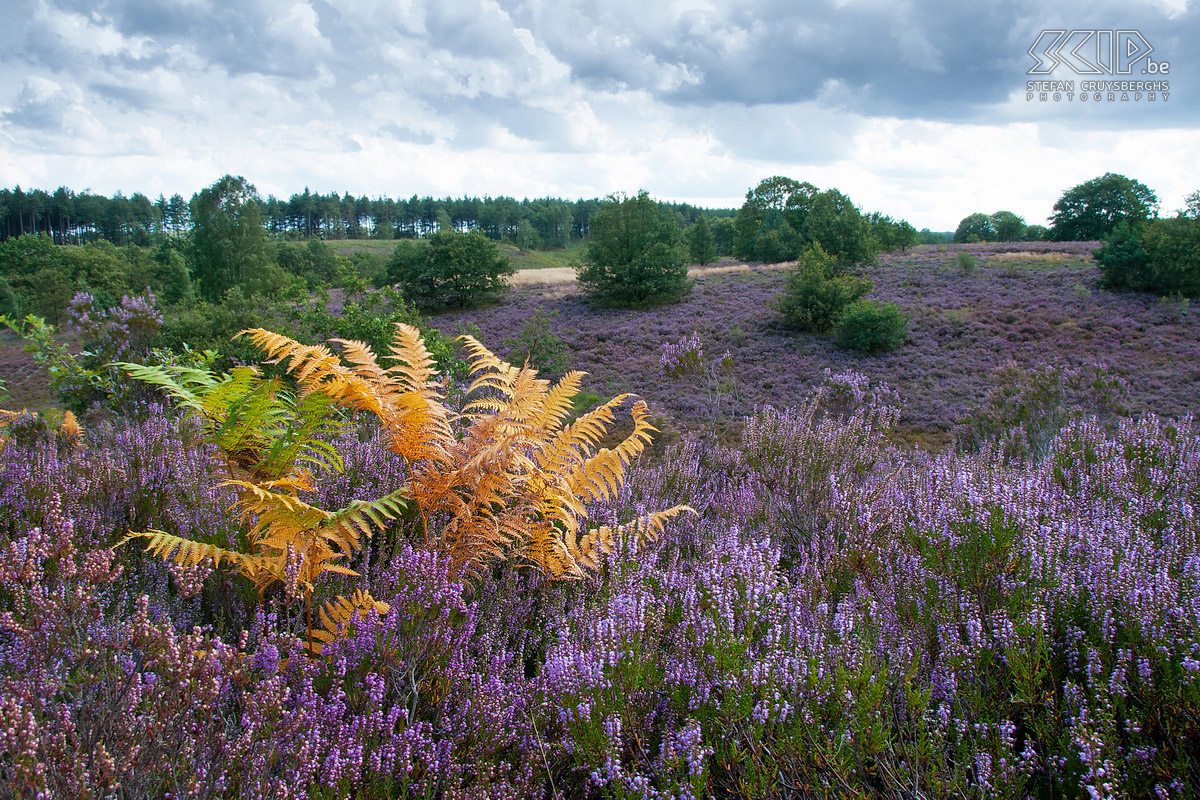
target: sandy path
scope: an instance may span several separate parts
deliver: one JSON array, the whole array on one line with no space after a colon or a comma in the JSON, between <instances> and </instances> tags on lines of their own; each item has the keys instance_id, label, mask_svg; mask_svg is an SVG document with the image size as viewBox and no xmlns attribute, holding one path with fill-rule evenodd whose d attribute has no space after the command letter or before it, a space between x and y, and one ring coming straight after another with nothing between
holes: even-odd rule
<instances>
[{"instance_id":1,"label":"sandy path","mask_svg":"<svg viewBox=\"0 0 1200 800\"><path fill-rule=\"evenodd\" d=\"M549 268L518 270L509 281L514 286L546 285L575 283L575 272L573 268L555 267ZM688 275L693 278L716 274L739 272L748 272L752 269L748 264L736 263L721 263L709 266L698 266L689 268ZM794 262L784 262L786 263L758 265L753 269L767 269L771 270L782 269L793 266Z\"/></svg>"}]
</instances>

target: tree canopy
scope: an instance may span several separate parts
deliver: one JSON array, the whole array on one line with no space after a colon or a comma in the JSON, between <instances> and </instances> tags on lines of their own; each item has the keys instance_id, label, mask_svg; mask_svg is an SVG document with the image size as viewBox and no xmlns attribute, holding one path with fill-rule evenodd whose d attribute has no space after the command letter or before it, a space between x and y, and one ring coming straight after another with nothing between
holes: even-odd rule
<instances>
[{"instance_id":1,"label":"tree canopy","mask_svg":"<svg viewBox=\"0 0 1200 800\"><path fill-rule=\"evenodd\" d=\"M1115 231L1121 223L1137 223L1157 215L1159 202L1156 194L1142 183L1119 174L1108 173L1068 189L1055 204L1050 231L1055 241L1098 240Z\"/></svg>"},{"instance_id":2,"label":"tree canopy","mask_svg":"<svg viewBox=\"0 0 1200 800\"><path fill-rule=\"evenodd\" d=\"M593 216L584 265L577 270L579 283L592 298L603 303L619 305L635 305L676 300L690 289L679 227L672 214L661 207L644 190L634 196L614 195Z\"/></svg>"},{"instance_id":3,"label":"tree canopy","mask_svg":"<svg viewBox=\"0 0 1200 800\"><path fill-rule=\"evenodd\" d=\"M217 300L231 287L242 284L272 263L255 188L243 178L226 175L213 185L198 193L191 203L191 214L194 221L193 238L194 270L201 294L207 299Z\"/></svg>"},{"instance_id":4,"label":"tree canopy","mask_svg":"<svg viewBox=\"0 0 1200 800\"><path fill-rule=\"evenodd\" d=\"M508 288L507 277L515 271L508 258L500 253L496 243L479 232L459 233L444 229L431 236L427 242L401 242L397 247L388 266L388 279L400 284L404 296L421 308L468 307L488 301Z\"/></svg>"},{"instance_id":5,"label":"tree canopy","mask_svg":"<svg viewBox=\"0 0 1200 800\"><path fill-rule=\"evenodd\" d=\"M902 249L915 239L910 225L881 215L864 216L848 197L836 189L820 190L812 184L774 175L764 180L748 192L735 221L734 254L741 259L774 262L796 260L815 243L845 266L872 260L884 242Z\"/></svg>"}]
</instances>

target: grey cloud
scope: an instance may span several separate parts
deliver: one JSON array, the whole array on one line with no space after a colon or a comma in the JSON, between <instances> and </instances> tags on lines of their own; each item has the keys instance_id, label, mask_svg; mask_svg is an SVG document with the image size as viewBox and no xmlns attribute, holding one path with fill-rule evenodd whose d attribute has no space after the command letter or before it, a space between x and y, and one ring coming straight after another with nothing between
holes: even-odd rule
<instances>
[{"instance_id":1,"label":"grey cloud","mask_svg":"<svg viewBox=\"0 0 1200 800\"><path fill-rule=\"evenodd\" d=\"M543 42L585 83L601 90L623 85L653 92L669 103L697 105L731 101L748 105L813 101L832 84L842 104L866 114L962 121L975 119L1022 86L1032 61L1026 52L1040 30L1051 28L1137 28L1183 61L1196 39L1200 8L1192 7L1181 18L1169 19L1160 5L1077 1L1049 10L1041 3L962 3L955 0L938 0L909 4L836 4L830 0L800 4L787 0L748 1L724 11L694 11L669 20L636 13L636 4L625 5L625 13L604 15L604 26L582 34L578 22L593 5L587 2L543 4L538 0L527 0L514 15L520 24L534 25ZM1180 101L1172 114L1192 116L1200 106L1186 101L1197 93L1187 87L1200 81L1200 71L1193 62L1179 79ZM662 91L655 84L664 70L684 70L700 79Z\"/></svg>"},{"instance_id":2,"label":"grey cloud","mask_svg":"<svg viewBox=\"0 0 1200 800\"><path fill-rule=\"evenodd\" d=\"M59 134L68 129L76 101L58 85L45 81L26 81L14 101L12 108L0 115L0 121L6 124L41 134Z\"/></svg>"},{"instance_id":3,"label":"grey cloud","mask_svg":"<svg viewBox=\"0 0 1200 800\"><path fill-rule=\"evenodd\" d=\"M724 154L759 161L826 163L845 157L862 117L887 116L954 122L1053 121L1101 130L1190 124L1200 119L1200 64L1188 58L1200 36L1200 2L1173 19L1150 2L1068 0L1049 9L1033 0L848 2L832 0L714 0L708 7L676 13L671 4L637 0L500 0L496 3L428 0L311 0L322 40L306 39L301 26L279 21L295 0L180 2L159 0L14 0L21 23L0 29L0 73L11 87L36 74L62 86L59 97L26 83L0 122L30 130L67 130L66 109L80 106L107 120L118 110L146 116L217 113L228 107L244 117L210 122L210 129L318 122L422 145L443 142L458 150L494 145L497 130L505 130L545 152L572 152L585 147L563 99L588 103L603 129L629 139L644 130L710 131ZM1171 102L1152 108L1003 106L1010 94L1022 89L1031 60L1026 52L1039 30L1053 28L1139 28L1173 66ZM59 34L38 8L70 12L142 45L132 49L79 47ZM565 65L565 81L522 45L517 29L529 30L534 44ZM377 114L376 95L400 104ZM249 81L221 83L220 72ZM232 97L215 97L232 86Z\"/></svg>"},{"instance_id":4,"label":"grey cloud","mask_svg":"<svg viewBox=\"0 0 1200 800\"><path fill-rule=\"evenodd\" d=\"M135 87L110 83L98 82L89 85L90 90L98 94L123 109L139 111L145 111L155 107L157 99L154 94Z\"/></svg>"}]
</instances>

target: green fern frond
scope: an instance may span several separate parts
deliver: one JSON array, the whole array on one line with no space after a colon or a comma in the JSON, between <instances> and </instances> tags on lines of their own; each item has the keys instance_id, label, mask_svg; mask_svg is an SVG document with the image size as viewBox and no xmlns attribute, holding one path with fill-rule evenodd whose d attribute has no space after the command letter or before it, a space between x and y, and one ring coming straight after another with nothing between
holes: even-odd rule
<instances>
[{"instance_id":1,"label":"green fern frond","mask_svg":"<svg viewBox=\"0 0 1200 800\"><path fill-rule=\"evenodd\" d=\"M133 539L147 539L145 551L165 561L173 561L183 567L193 567L207 559L212 559L214 567L219 567L222 562L227 562L240 569L251 565L253 560L244 554L209 544L188 539L159 530L151 530L146 532L130 533L116 546L120 546Z\"/></svg>"}]
</instances>

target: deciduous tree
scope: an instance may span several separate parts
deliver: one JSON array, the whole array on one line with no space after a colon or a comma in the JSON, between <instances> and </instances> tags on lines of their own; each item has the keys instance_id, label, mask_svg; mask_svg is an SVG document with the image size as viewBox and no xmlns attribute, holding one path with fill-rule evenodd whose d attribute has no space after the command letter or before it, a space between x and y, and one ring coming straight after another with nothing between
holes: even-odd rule
<instances>
[{"instance_id":1,"label":"deciduous tree","mask_svg":"<svg viewBox=\"0 0 1200 800\"><path fill-rule=\"evenodd\" d=\"M1113 232L1122 222L1134 223L1146 220L1157 215L1159 202L1156 194L1142 183L1119 174L1108 173L1067 190L1055 204L1051 227L1053 240L1061 241L1098 240Z\"/></svg>"}]
</instances>

